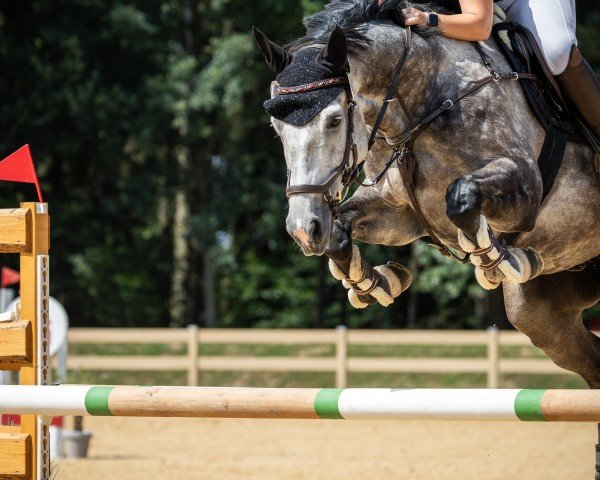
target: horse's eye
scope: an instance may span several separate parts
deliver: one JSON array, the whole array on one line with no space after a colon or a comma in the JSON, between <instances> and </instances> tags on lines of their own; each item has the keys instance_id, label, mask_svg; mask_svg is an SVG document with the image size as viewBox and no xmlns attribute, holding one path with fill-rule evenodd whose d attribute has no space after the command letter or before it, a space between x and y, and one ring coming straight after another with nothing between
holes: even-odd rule
<instances>
[{"instance_id":1,"label":"horse's eye","mask_svg":"<svg viewBox=\"0 0 600 480\"><path fill-rule=\"evenodd\" d=\"M335 116L329 123L328 128L335 128L339 126L341 124L342 118L341 116Z\"/></svg>"}]
</instances>

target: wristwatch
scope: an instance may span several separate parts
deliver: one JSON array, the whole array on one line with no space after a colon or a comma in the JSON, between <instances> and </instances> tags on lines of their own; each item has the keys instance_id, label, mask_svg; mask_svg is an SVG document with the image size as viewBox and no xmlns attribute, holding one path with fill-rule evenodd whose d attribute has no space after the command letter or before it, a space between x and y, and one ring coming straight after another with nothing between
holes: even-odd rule
<instances>
[{"instance_id":1,"label":"wristwatch","mask_svg":"<svg viewBox=\"0 0 600 480\"><path fill-rule=\"evenodd\" d=\"M428 13L427 27L438 27L439 23L439 18L437 14L435 13Z\"/></svg>"}]
</instances>

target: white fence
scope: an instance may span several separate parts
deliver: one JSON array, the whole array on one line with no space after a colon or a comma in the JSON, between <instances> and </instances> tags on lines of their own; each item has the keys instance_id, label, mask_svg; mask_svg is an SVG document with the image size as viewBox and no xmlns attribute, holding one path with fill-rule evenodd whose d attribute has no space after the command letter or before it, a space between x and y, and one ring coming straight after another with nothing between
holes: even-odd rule
<instances>
[{"instance_id":1,"label":"white fence","mask_svg":"<svg viewBox=\"0 0 600 480\"><path fill-rule=\"evenodd\" d=\"M68 370L137 371L187 371L188 385L197 386L199 371L310 372L335 372L337 388L346 387L348 372L439 373L486 373L488 388L498 388L500 374L508 373L529 374L572 374L554 365L548 358L500 358L500 346L520 346L533 348L526 336L517 332L506 332L491 328L486 331L378 330L349 330L342 326L332 330L273 330L251 329L202 329L192 326L186 329L70 329L69 344L187 344L187 355L126 356L72 355L68 358ZM357 357L347 355L350 345L486 346L486 356L473 358L441 357L437 358L387 357ZM326 344L335 345L335 355L330 357L246 356L224 356L202 355L202 344L244 345L309 345Z\"/></svg>"}]
</instances>

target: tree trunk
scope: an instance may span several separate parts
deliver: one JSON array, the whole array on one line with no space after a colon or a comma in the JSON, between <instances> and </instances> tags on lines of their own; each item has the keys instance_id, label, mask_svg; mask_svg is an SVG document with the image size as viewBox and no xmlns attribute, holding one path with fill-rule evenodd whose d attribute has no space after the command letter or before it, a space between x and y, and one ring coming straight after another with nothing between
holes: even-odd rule
<instances>
[{"instance_id":1,"label":"tree trunk","mask_svg":"<svg viewBox=\"0 0 600 480\"><path fill-rule=\"evenodd\" d=\"M173 269L171 283L170 306L171 325L180 327L189 324L192 318L192 303L189 288L191 281L190 275L192 263L190 245L190 223L191 215L189 181L191 158L189 131L189 117L190 107L186 98L186 107L181 115L179 133L179 145L176 150L177 184L175 192L173 224ZM185 0L183 6L183 45L186 52L191 55L195 55L197 48L195 31L197 4L197 0Z\"/></svg>"},{"instance_id":2,"label":"tree trunk","mask_svg":"<svg viewBox=\"0 0 600 480\"><path fill-rule=\"evenodd\" d=\"M204 325L210 328L214 328L218 326L215 292L214 275L214 268L213 261L210 255L210 252L206 252L202 255L203 265L203 280L204 302Z\"/></svg>"},{"instance_id":3,"label":"tree trunk","mask_svg":"<svg viewBox=\"0 0 600 480\"><path fill-rule=\"evenodd\" d=\"M189 245L190 223L190 208L187 189L187 183L184 179L190 163L190 153L188 148L182 147L177 156L177 164L179 171L179 184L175 194L173 228L173 268L171 284L170 307L171 325L180 327L188 324L190 320L190 304L187 286L189 281L190 267L190 249Z\"/></svg>"}]
</instances>

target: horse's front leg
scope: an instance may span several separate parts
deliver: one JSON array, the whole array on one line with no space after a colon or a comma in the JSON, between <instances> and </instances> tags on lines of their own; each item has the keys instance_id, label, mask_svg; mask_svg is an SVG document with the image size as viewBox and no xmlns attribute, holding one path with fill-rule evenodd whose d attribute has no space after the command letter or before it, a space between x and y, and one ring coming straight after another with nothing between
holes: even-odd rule
<instances>
[{"instance_id":1,"label":"horse's front leg","mask_svg":"<svg viewBox=\"0 0 600 480\"><path fill-rule=\"evenodd\" d=\"M411 285L411 272L402 265L395 262L389 262L385 265L373 267L362 258L358 246L353 244L352 237L371 243L385 243L385 238L395 233L389 231L396 222L386 221L388 216L394 216L396 212L390 211L390 206L384 203L375 190L367 191L363 190L341 206L339 219L334 223L332 238L326 253L330 260L329 267L333 276L347 288L349 301L356 308L364 308L368 305L378 303L383 306L388 306L404 291ZM405 239L398 239L401 243Z\"/></svg>"},{"instance_id":2,"label":"horse's front leg","mask_svg":"<svg viewBox=\"0 0 600 480\"><path fill-rule=\"evenodd\" d=\"M504 232L530 231L534 228L541 201L542 183L534 165L524 161L519 162L509 158L499 158L470 174L457 179L447 189L446 197L448 218L458 227L458 240L462 249L471 254L471 261L476 267L476 277L481 286L488 289L496 288L504 278L513 283L523 283L539 275L543 268L542 258L532 249L507 247L499 243L491 228Z\"/></svg>"}]
</instances>

